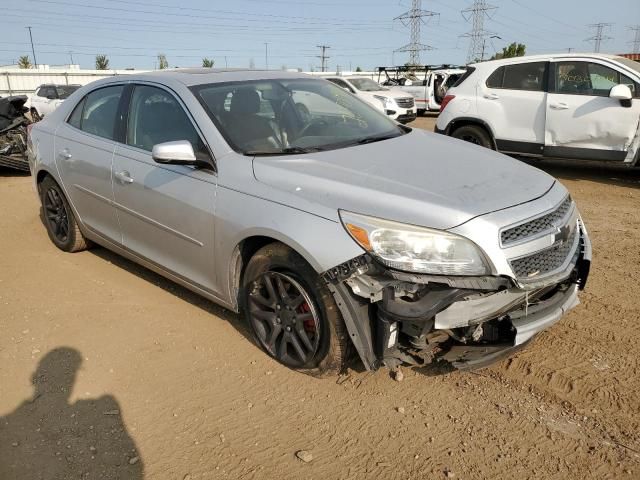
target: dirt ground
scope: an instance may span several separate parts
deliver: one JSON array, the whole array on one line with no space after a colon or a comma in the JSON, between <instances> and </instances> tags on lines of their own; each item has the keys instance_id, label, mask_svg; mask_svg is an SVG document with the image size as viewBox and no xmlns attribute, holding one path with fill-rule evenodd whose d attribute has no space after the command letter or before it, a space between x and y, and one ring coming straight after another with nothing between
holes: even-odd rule
<instances>
[{"instance_id":1,"label":"dirt ground","mask_svg":"<svg viewBox=\"0 0 640 480\"><path fill-rule=\"evenodd\" d=\"M439 374L406 370L403 383L393 381L386 370L368 374L357 368L341 378L318 380L290 371L274 362L249 341L242 321L235 315L101 248L73 255L60 252L50 242L38 217L38 204L28 178L0 170L0 478L131 479L414 479L437 478L597 479L640 478L640 303L640 171L591 164L547 162L536 164L559 178L571 191L591 232L595 260L582 304L518 355L479 372ZM298 450L309 450L314 459L307 464L294 456ZM434 118L425 118L412 125L432 129Z\"/></svg>"}]
</instances>

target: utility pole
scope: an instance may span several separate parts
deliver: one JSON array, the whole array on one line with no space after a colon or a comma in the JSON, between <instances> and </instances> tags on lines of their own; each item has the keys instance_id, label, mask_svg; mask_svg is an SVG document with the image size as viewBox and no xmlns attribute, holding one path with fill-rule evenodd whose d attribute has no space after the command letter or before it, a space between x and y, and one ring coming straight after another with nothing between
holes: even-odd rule
<instances>
[{"instance_id":1,"label":"utility pole","mask_svg":"<svg viewBox=\"0 0 640 480\"><path fill-rule=\"evenodd\" d=\"M264 43L265 47L265 62L266 70L270 69L269 68L268 61L268 42L266 42Z\"/></svg>"},{"instance_id":2,"label":"utility pole","mask_svg":"<svg viewBox=\"0 0 640 480\"><path fill-rule=\"evenodd\" d=\"M225 62L225 68L228 68L227 56L226 55L224 56Z\"/></svg>"},{"instance_id":3,"label":"utility pole","mask_svg":"<svg viewBox=\"0 0 640 480\"><path fill-rule=\"evenodd\" d=\"M32 52L34 59L34 64L37 69L38 64L37 63L35 52L32 35L32 30L31 32L32 27L31 26L27 26L29 27L26 27L29 31L30 40L31 44Z\"/></svg>"},{"instance_id":4,"label":"utility pole","mask_svg":"<svg viewBox=\"0 0 640 480\"><path fill-rule=\"evenodd\" d=\"M590 28L595 30L595 35L585 40L594 43L594 52L599 53L601 49L602 42L612 39L612 37L604 35L605 30L609 30L613 24L610 23L598 23L587 26Z\"/></svg>"},{"instance_id":5,"label":"utility pole","mask_svg":"<svg viewBox=\"0 0 640 480\"><path fill-rule=\"evenodd\" d=\"M321 54L322 55L316 56L321 59L321 72L326 72L327 64L326 60L327 61L330 57L326 55L326 50L332 47L324 45L318 45L317 47L321 49Z\"/></svg>"},{"instance_id":6,"label":"utility pole","mask_svg":"<svg viewBox=\"0 0 640 480\"><path fill-rule=\"evenodd\" d=\"M441 14L422 9L422 0L412 0L412 6L410 10L395 18L394 21L398 20L406 27L410 27L410 43L393 51L395 52L409 52L409 64L414 65L418 65L421 63L420 58L420 51L433 50L433 47L421 43L421 26L424 22L423 18L439 16Z\"/></svg>"},{"instance_id":7,"label":"utility pole","mask_svg":"<svg viewBox=\"0 0 640 480\"><path fill-rule=\"evenodd\" d=\"M568 47L567 50L568 53L573 53L571 52L575 49L572 47Z\"/></svg>"},{"instance_id":8,"label":"utility pole","mask_svg":"<svg viewBox=\"0 0 640 480\"><path fill-rule=\"evenodd\" d=\"M633 32L634 32L634 40L633 40L628 43L632 44L632 53L640 53L640 25L637 25L633 26L629 26L628 29Z\"/></svg>"},{"instance_id":9,"label":"utility pole","mask_svg":"<svg viewBox=\"0 0 640 480\"><path fill-rule=\"evenodd\" d=\"M472 30L461 36L470 38L470 41L467 58L467 62L470 63L479 59L484 61L484 43L487 37L491 37L495 33L485 30L484 25L485 18L489 18L489 12L498 8L489 4L484 0L474 0L473 4L468 8L461 11L463 18L467 21L472 23Z\"/></svg>"},{"instance_id":10,"label":"utility pole","mask_svg":"<svg viewBox=\"0 0 640 480\"><path fill-rule=\"evenodd\" d=\"M71 63L69 64L72 65L74 64L73 59L73 52L71 51L69 51L70 59Z\"/></svg>"}]
</instances>

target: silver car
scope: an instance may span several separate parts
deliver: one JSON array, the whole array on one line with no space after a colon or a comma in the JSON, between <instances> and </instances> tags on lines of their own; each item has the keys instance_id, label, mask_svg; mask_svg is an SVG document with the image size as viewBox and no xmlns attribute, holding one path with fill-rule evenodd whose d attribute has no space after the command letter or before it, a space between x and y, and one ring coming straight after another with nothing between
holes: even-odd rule
<instances>
[{"instance_id":1,"label":"silver car","mask_svg":"<svg viewBox=\"0 0 640 480\"><path fill-rule=\"evenodd\" d=\"M78 252L95 243L112 250L246 317L258 344L272 357L292 368L316 375L343 369L354 347L366 369L426 364L441 358L460 368L481 367L522 346L577 304L577 291L585 287L591 259L590 242L577 209L566 189L551 176L503 155L463 142L400 125L330 82L293 72L175 70L103 79L82 88L29 132L29 163L42 206L42 217L52 242L63 251Z\"/></svg>"}]
</instances>

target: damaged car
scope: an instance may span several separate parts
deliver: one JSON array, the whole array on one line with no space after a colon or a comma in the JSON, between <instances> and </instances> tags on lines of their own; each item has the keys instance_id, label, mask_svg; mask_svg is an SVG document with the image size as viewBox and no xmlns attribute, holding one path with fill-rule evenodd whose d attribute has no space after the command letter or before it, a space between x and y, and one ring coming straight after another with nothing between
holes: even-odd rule
<instances>
[{"instance_id":1,"label":"damaged car","mask_svg":"<svg viewBox=\"0 0 640 480\"><path fill-rule=\"evenodd\" d=\"M82 88L31 130L28 157L47 232L53 244L65 252L77 252L98 243L245 317L258 346L287 367L317 376L342 371L355 350L366 369L447 362L460 369L482 367L519 349L578 304L578 292L587 284L592 246L576 205L563 185L544 172L495 152L393 122L379 111L330 82L296 73L259 71L176 70L100 80Z\"/></svg>"},{"instance_id":2,"label":"damaged car","mask_svg":"<svg viewBox=\"0 0 640 480\"><path fill-rule=\"evenodd\" d=\"M436 127L437 132L515 156L531 158L571 159L611 161L631 166L640 164L640 63L620 56L600 54L555 54L511 58L470 65L465 75L446 93Z\"/></svg>"},{"instance_id":3,"label":"damaged car","mask_svg":"<svg viewBox=\"0 0 640 480\"><path fill-rule=\"evenodd\" d=\"M32 119L25 104L29 98L26 96L11 96L9 97L0 98L0 167L8 168L21 171L29 172L29 165L27 157L27 134L28 126L32 124Z\"/></svg>"}]
</instances>

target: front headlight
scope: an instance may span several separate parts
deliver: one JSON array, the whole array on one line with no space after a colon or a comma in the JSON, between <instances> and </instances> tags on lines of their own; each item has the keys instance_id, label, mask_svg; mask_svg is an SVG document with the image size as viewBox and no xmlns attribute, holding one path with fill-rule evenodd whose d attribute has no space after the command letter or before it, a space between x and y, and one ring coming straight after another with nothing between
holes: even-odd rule
<instances>
[{"instance_id":1,"label":"front headlight","mask_svg":"<svg viewBox=\"0 0 640 480\"><path fill-rule=\"evenodd\" d=\"M344 211L340 211L340 218L346 230L359 245L388 267L400 270L419 273L442 275L464 275L477 276L489 274L491 269L481 250L471 241L463 237L443 231L390 221Z\"/></svg>"},{"instance_id":2,"label":"front headlight","mask_svg":"<svg viewBox=\"0 0 640 480\"><path fill-rule=\"evenodd\" d=\"M384 96L374 95L374 97L380 101L385 109L389 109L394 107L394 105L393 100L389 98Z\"/></svg>"}]
</instances>

